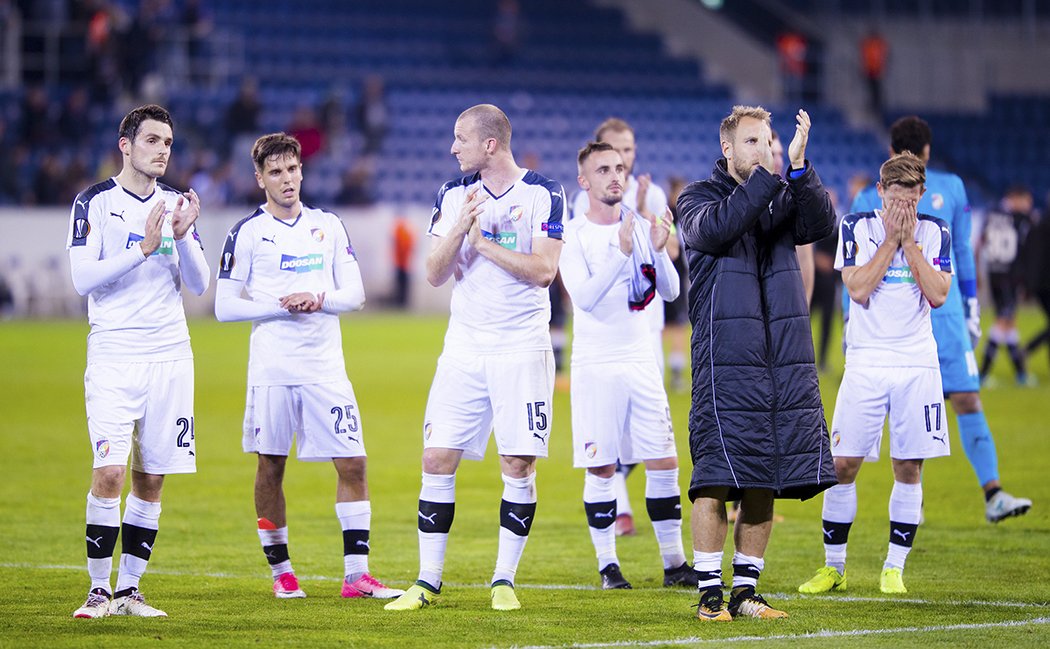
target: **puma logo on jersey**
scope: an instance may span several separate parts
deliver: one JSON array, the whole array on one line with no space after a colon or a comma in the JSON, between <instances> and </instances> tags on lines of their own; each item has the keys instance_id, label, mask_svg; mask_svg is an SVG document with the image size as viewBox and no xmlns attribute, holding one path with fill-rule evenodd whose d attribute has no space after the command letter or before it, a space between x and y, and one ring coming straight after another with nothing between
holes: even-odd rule
<instances>
[{"instance_id":1,"label":"puma logo on jersey","mask_svg":"<svg viewBox=\"0 0 1050 649\"><path fill-rule=\"evenodd\" d=\"M274 238L261 237L262 242L268 242L276 246Z\"/></svg>"},{"instance_id":2,"label":"puma logo on jersey","mask_svg":"<svg viewBox=\"0 0 1050 649\"><path fill-rule=\"evenodd\" d=\"M946 434L943 434L943 435L939 437L935 435L932 435L932 438L937 441L941 442L942 444L946 444L945 437L946 439Z\"/></svg>"},{"instance_id":3,"label":"puma logo on jersey","mask_svg":"<svg viewBox=\"0 0 1050 649\"><path fill-rule=\"evenodd\" d=\"M910 532L904 532L900 530L894 528L893 533L893 534L901 537L903 541L907 541L910 534Z\"/></svg>"},{"instance_id":4,"label":"puma logo on jersey","mask_svg":"<svg viewBox=\"0 0 1050 649\"><path fill-rule=\"evenodd\" d=\"M122 222L126 222L122 211L122 213L118 214L114 212L110 212L110 215L114 217L119 218Z\"/></svg>"},{"instance_id":5,"label":"puma logo on jersey","mask_svg":"<svg viewBox=\"0 0 1050 649\"><path fill-rule=\"evenodd\" d=\"M355 544L356 545L365 547L365 548L370 550L370 548L369 541L365 540L357 540Z\"/></svg>"},{"instance_id":6,"label":"puma logo on jersey","mask_svg":"<svg viewBox=\"0 0 1050 649\"><path fill-rule=\"evenodd\" d=\"M434 519L436 518L437 512L435 512L428 516L424 515L421 511L417 513L419 517L432 525L436 525L436 521Z\"/></svg>"},{"instance_id":7,"label":"puma logo on jersey","mask_svg":"<svg viewBox=\"0 0 1050 649\"><path fill-rule=\"evenodd\" d=\"M100 544L101 539L102 541L103 536L99 536L96 540L91 538L92 537L86 536L86 541L91 543L95 545L98 549L101 549Z\"/></svg>"},{"instance_id":8,"label":"puma logo on jersey","mask_svg":"<svg viewBox=\"0 0 1050 649\"><path fill-rule=\"evenodd\" d=\"M534 432L532 436L538 439L539 439L545 444L547 443L547 439L546 439L549 434L540 436L542 435L539 434Z\"/></svg>"},{"instance_id":9,"label":"puma logo on jersey","mask_svg":"<svg viewBox=\"0 0 1050 649\"><path fill-rule=\"evenodd\" d=\"M615 507L607 512L597 512L593 515L596 519L603 518L613 518L615 511Z\"/></svg>"},{"instance_id":10,"label":"puma logo on jersey","mask_svg":"<svg viewBox=\"0 0 1050 649\"><path fill-rule=\"evenodd\" d=\"M353 436L348 435L348 441L357 442L355 443L360 443L360 442L357 438L351 437Z\"/></svg>"},{"instance_id":11,"label":"puma logo on jersey","mask_svg":"<svg viewBox=\"0 0 1050 649\"><path fill-rule=\"evenodd\" d=\"M527 516L523 519L519 518L513 511L508 513L508 516L520 524L524 528L526 528L526 521L528 521L531 516Z\"/></svg>"}]
</instances>

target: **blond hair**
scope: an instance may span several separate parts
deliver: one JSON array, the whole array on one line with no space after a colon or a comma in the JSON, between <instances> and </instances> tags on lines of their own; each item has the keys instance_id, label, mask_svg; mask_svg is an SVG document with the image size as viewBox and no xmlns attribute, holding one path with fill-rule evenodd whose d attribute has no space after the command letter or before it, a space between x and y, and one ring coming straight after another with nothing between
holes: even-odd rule
<instances>
[{"instance_id":1,"label":"blond hair","mask_svg":"<svg viewBox=\"0 0 1050 649\"><path fill-rule=\"evenodd\" d=\"M908 188L919 186L924 188L926 178L925 165L921 159L909 151L894 155L880 166L880 183L885 188L895 184Z\"/></svg>"},{"instance_id":2,"label":"blond hair","mask_svg":"<svg viewBox=\"0 0 1050 649\"><path fill-rule=\"evenodd\" d=\"M623 132L629 132L634 136L634 130L625 120L614 117L610 117L603 121L596 129L594 135L594 140L598 142L603 142L605 132L610 131L618 133Z\"/></svg>"},{"instance_id":3,"label":"blond hair","mask_svg":"<svg viewBox=\"0 0 1050 649\"><path fill-rule=\"evenodd\" d=\"M719 129L720 141L727 142L732 142L737 128L741 119L746 117L756 119L770 125L771 117L771 113L760 106L751 106L735 105L728 116L723 119Z\"/></svg>"}]
</instances>

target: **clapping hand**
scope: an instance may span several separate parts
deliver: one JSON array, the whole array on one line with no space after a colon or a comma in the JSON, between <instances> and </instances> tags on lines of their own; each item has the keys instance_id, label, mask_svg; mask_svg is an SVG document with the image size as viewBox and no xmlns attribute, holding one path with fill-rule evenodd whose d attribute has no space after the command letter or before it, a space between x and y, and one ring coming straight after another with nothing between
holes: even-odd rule
<instances>
[{"instance_id":1,"label":"clapping hand","mask_svg":"<svg viewBox=\"0 0 1050 649\"><path fill-rule=\"evenodd\" d=\"M788 155L790 163L790 169L802 169L805 164L805 154L811 126L811 120L806 110L800 109L796 117L796 127L794 135L788 147Z\"/></svg>"},{"instance_id":2,"label":"clapping hand","mask_svg":"<svg viewBox=\"0 0 1050 649\"><path fill-rule=\"evenodd\" d=\"M178 198L172 217L172 226L174 239L179 240L183 239L200 214L200 201L198 196L194 190L191 189Z\"/></svg>"}]
</instances>

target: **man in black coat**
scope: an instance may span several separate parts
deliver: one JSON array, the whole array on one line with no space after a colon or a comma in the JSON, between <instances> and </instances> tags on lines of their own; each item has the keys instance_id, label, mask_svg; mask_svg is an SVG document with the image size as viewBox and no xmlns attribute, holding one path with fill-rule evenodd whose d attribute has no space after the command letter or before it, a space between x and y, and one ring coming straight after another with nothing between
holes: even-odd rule
<instances>
[{"instance_id":1,"label":"man in black coat","mask_svg":"<svg viewBox=\"0 0 1050 649\"><path fill-rule=\"evenodd\" d=\"M693 470L689 493L693 506L694 556L700 591L699 619L727 621L734 617L783 618L788 614L770 607L755 591L771 529L774 498L810 498L836 483L816 373L808 309L795 246L818 241L834 231L835 216L830 199L805 155L811 122L807 112L799 110L794 136L788 148L790 164L786 180L772 173L770 114L760 107L737 106L720 124L722 158L716 163L710 179L690 184L679 197L678 208L690 272L689 311L693 327L692 346L693 386L689 427ZM727 532L726 499L743 501L734 531L733 584L728 609L724 608L721 576L722 550Z\"/></svg>"}]
</instances>

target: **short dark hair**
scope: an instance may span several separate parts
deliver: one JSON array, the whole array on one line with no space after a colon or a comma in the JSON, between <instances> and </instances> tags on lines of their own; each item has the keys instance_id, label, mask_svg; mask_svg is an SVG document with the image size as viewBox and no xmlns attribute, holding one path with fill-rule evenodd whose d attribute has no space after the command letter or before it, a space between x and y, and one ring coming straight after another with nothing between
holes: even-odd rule
<instances>
[{"instance_id":1,"label":"short dark hair","mask_svg":"<svg viewBox=\"0 0 1050 649\"><path fill-rule=\"evenodd\" d=\"M922 156L926 147L932 143L932 131L928 123L917 116L907 116L899 119L893 123L890 130L891 148L894 153L910 152L917 156Z\"/></svg>"},{"instance_id":2,"label":"short dark hair","mask_svg":"<svg viewBox=\"0 0 1050 649\"><path fill-rule=\"evenodd\" d=\"M147 104L134 109L127 114L122 120L119 127L118 138L125 138L133 142L138 133L143 122L150 120L157 121L166 124L174 130L173 122L168 111L159 105L153 104Z\"/></svg>"},{"instance_id":3,"label":"short dark hair","mask_svg":"<svg viewBox=\"0 0 1050 649\"><path fill-rule=\"evenodd\" d=\"M613 146L605 142L593 141L587 143L584 147L579 150L578 155L578 166L582 168L583 163L594 153L605 151L615 151Z\"/></svg>"},{"instance_id":4,"label":"short dark hair","mask_svg":"<svg viewBox=\"0 0 1050 649\"><path fill-rule=\"evenodd\" d=\"M594 135L595 141L600 142L604 141L604 134L606 131L621 132L629 132L634 136L634 130L625 120L614 117L610 117L603 121L596 129Z\"/></svg>"},{"instance_id":5,"label":"short dark hair","mask_svg":"<svg viewBox=\"0 0 1050 649\"><path fill-rule=\"evenodd\" d=\"M282 157L290 155L301 161L301 145L295 137L282 132L261 135L255 142L252 149L252 159L256 170L261 172L265 167L266 160L272 157Z\"/></svg>"},{"instance_id":6,"label":"short dark hair","mask_svg":"<svg viewBox=\"0 0 1050 649\"><path fill-rule=\"evenodd\" d=\"M1031 190L1028 186L1021 184L1014 184L1009 186L1004 193L1004 197L1033 197L1033 194Z\"/></svg>"}]
</instances>

